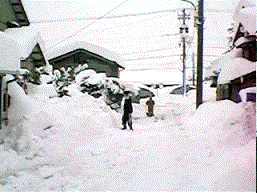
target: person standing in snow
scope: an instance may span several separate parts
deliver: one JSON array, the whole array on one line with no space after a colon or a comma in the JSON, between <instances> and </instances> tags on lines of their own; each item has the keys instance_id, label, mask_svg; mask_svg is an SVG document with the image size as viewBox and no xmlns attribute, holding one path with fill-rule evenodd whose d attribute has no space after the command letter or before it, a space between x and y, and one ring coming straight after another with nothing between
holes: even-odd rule
<instances>
[{"instance_id":1,"label":"person standing in snow","mask_svg":"<svg viewBox=\"0 0 257 193\"><path fill-rule=\"evenodd\" d=\"M124 94L125 99L123 107L123 111L122 122L123 128L121 129L125 130L126 128L127 122L130 129L131 130L133 130L132 125L132 119L131 115L133 111L132 102L132 101L129 91L125 91Z\"/></svg>"},{"instance_id":2,"label":"person standing in snow","mask_svg":"<svg viewBox=\"0 0 257 193\"><path fill-rule=\"evenodd\" d=\"M148 107L148 112L146 113L148 117L150 117L154 116L153 110L154 112L154 106L155 102L153 100L151 95L149 99L146 103L146 104Z\"/></svg>"}]
</instances>

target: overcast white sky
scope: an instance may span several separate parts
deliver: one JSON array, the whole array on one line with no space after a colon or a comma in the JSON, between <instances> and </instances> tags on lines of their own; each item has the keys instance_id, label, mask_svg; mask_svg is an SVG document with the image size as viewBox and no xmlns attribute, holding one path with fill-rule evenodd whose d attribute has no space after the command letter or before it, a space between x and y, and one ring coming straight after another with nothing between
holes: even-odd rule
<instances>
[{"instance_id":1,"label":"overcast white sky","mask_svg":"<svg viewBox=\"0 0 257 193\"><path fill-rule=\"evenodd\" d=\"M144 0L140 1L136 0L114 0L74 1L56 1L46 0L42 1L34 0L22 0L32 26L35 27L40 31L47 49L61 41L65 42L73 40L84 40L90 43L104 47L121 54L125 61L126 70L130 70L143 72L143 69L162 69L166 72L172 69L181 69L182 65L180 57L183 48L179 47L180 36L176 35L179 31L179 25L177 17L177 10L185 7L190 8L190 4L182 2L178 0ZM232 14L238 0L207 0L205 1L204 48L204 61L205 65L226 51L227 41L226 42L227 29L232 21ZM190 68L192 64L191 54L194 50L195 44L188 45L188 59L187 63ZM190 29L190 35L194 37L195 28L191 24ZM95 19L104 15L109 19ZM145 15L127 16L133 14L143 14ZM120 3L124 3L121 6L114 10ZM109 17L121 16L122 14L124 17L109 18ZM197 0L192 0L193 3L197 4ZM196 43L196 37L192 40ZM86 18L91 18L91 20L86 20ZM113 12L105 15L112 10Z\"/></svg>"}]
</instances>

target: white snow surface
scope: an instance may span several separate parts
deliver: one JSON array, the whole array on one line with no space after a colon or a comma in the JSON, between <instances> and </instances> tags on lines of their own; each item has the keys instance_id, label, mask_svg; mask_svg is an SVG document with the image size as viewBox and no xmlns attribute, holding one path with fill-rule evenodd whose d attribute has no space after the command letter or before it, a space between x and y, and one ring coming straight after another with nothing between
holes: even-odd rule
<instances>
[{"instance_id":1,"label":"white snow surface","mask_svg":"<svg viewBox=\"0 0 257 193\"><path fill-rule=\"evenodd\" d=\"M234 15L234 20L242 24L245 30L251 35L256 35L256 7L251 7L249 8L245 8L237 11Z\"/></svg>"},{"instance_id":2,"label":"white snow surface","mask_svg":"<svg viewBox=\"0 0 257 193\"><path fill-rule=\"evenodd\" d=\"M9 113L11 118L10 123L13 127L8 128L10 132L6 138L8 142L0 145L0 192L13 191L71 191L208 191L256 191L256 125L249 127L249 117L256 117L255 111L248 111L244 103L237 104L230 101L213 101L214 97L208 96L205 103L195 110L195 100L193 91L189 92L187 97L176 95L169 95L169 88L156 89L155 106L155 116L150 118L146 116L146 99L139 104L133 104L134 111L132 115L134 131L121 130L121 114L111 110L101 99L96 99L80 92L75 84L69 86L70 97L54 98L48 99L39 93L26 95L16 83L11 83L9 93L13 98ZM212 93L207 87L204 92ZM250 102L248 106L254 106Z\"/></svg>"},{"instance_id":3,"label":"white snow surface","mask_svg":"<svg viewBox=\"0 0 257 193\"><path fill-rule=\"evenodd\" d=\"M20 58L22 59L26 59L31 53L36 44L40 44L39 45L43 53L45 52L45 49L43 41L41 36L39 32L29 27L22 27L20 28L9 28L5 30L5 34L6 32L12 39L16 40L19 44L20 54Z\"/></svg>"},{"instance_id":4,"label":"white snow surface","mask_svg":"<svg viewBox=\"0 0 257 193\"><path fill-rule=\"evenodd\" d=\"M20 69L19 50L19 46L17 41L12 39L10 36L2 32L0 32L0 71L10 71L12 72L17 71Z\"/></svg>"},{"instance_id":5,"label":"white snow surface","mask_svg":"<svg viewBox=\"0 0 257 193\"><path fill-rule=\"evenodd\" d=\"M223 66L220 72L218 79L218 84L222 84L229 83L230 81L243 76L254 71L256 71L256 62L252 62L246 59L242 58L234 58L236 59L228 60L227 60L226 64L223 64Z\"/></svg>"}]
</instances>

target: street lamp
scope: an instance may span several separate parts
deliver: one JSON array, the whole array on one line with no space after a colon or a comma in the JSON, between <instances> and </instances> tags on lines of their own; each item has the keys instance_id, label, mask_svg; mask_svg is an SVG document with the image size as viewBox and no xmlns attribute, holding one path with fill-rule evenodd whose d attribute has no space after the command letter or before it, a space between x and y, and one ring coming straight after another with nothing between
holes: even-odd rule
<instances>
[{"instance_id":1,"label":"street lamp","mask_svg":"<svg viewBox=\"0 0 257 193\"><path fill-rule=\"evenodd\" d=\"M187 12L186 9L183 9L178 15L178 19L180 23L180 32L182 40L183 50L182 58L183 68L182 72L183 74L183 96L187 95L186 94L186 46L189 29L188 24L189 19L190 21L190 12Z\"/></svg>"},{"instance_id":2,"label":"street lamp","mask_svg":"<svg viewBox=\"0 0 257 193\"><path fill-rule=\"evenodd\" d=\"M195 11L196 11L195 25L197 28L197 34L198 32L197 39L197 80L196 99L196 107L198 108L203 102L203 60L203 28L204 16L203 14L204 0L198 0L198 6L196 7L191 1L187 0L180 0L189 3L193 6Z\"/></svg>"}]
</instances>

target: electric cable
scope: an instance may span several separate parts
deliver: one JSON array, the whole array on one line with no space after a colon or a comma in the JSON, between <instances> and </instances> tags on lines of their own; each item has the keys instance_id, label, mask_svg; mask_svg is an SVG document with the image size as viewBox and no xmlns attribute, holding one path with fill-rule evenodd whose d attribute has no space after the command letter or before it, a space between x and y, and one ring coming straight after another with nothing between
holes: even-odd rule
<instances>
[{"instance_id":1,"label":"electric cable","mask_svg":"<svg viewBox=\"0 0 257 193\"><path fill-rule=\"evenodd\" d=\"M124 1L113 9L104 14L102 17L100 17L92 22L86 26L82 28L76 32L71 35L67 36L67 37L56 44L55 44L47 49L48 50L54 47L67 40L68 39L69 39L75 36L81 32L82 31L94 24L96 22L107 16L109 14L120 7L125 3L129 1L130 0L126 0Z\"/></svg>"}]
</instances>

